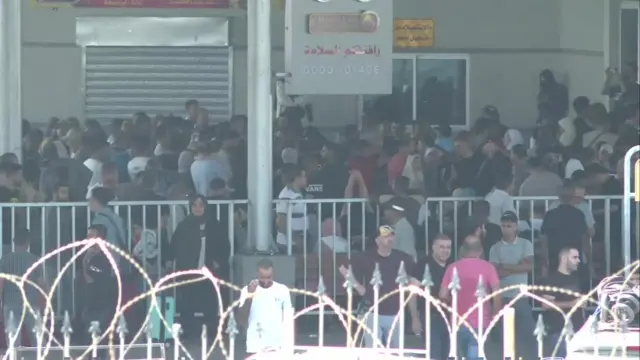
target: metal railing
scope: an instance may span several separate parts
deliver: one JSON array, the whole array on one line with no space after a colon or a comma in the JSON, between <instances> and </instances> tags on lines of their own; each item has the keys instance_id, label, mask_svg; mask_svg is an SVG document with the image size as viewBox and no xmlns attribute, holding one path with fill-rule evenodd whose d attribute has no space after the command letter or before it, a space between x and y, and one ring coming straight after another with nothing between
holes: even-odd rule
<instances>
[{"instance_id":1,"label":"metal railing","mask_svg":"<svg viewBox=\"0 0 640 360\"><path fill-rule=\"evenodd\" d=\"M296 312L293 308L281 309L283 313L282 326L269 325L284 334L278 344L260 343L268 358L315 359L319 356L372 356L377 358L429 356L433 345L430 336L424 336L424 343L415 348L407 347L405 308L413 297L424 298L424 312L419 318L428 330L434 316L443 316L451 343L449 357L455 359L468 358L471 347L478 349L477 358L518 358L523 352L522 343L530 340L536 358L554 357L562 348L566 349L567 359L574 360L591 356L621 359L636 358L640 353L637 340L640 330L634 322L640 309L630 304L609 300L624 294L640 297L639 278L619 276L609 278L587 294L578 294L559 288L522 285L496 290L484 282L481 275L474 274L477 285L473 289L476 300L461 308L462 283L454 262L450 282L443 285L451 305L432 295L433 282L427 265L421 279L412 278L401 263L397 271L396 289L382 294L380 267L376 267L370 278L373 302L356 314L352 305L356 297L357 282L350 267L344 276L348 302L346 309L342 308L327 293L321 276L317 290L290 289L291 293L317 297L317 305ZM8 337L8 349L3 359L16 360L28 352L35 352L35 359L44 359L55 351L60 351L64 359L97 358L100 350L108 350L111 359L123 359L137 348L145 352L135 357L147 359L165 358L163 347L153 337L150 316L157 316L173 337L172 358L208 359L217 346L226 359L235 359L237 336L241 330L235 320L234 311L240 304L239 300L219 310L220 324L211 343L205 326L197 350L190 348L182 341L181 324L169 325L155 300L151 301L146 319L139 329L130 329L123 314L126 309L146 298L154 299L159 292L187 284L190 280L178 281L182 275L200 275L199 280L209 281L221 302L221 289L225 286L237 292L239 288L215 276L206 268L183 271L165 275L153 285L147 273L143 275L151 289L125 304L121 296L122 284L113 253L117 253L144 274L144 269L126 252L100 239L87 239L72 244L48 254L31 267L24 276L18 278L4 274L0 276L24 289L31 273L50 258L73 247L79 255L94 247L99 247L115 270L120 291L114 317L109 325L92 322L88 328L91 341L87 346L71 346L71 336L74 331L69 314L65 314L60 331L61 341L52 334L58 327L51 315L51 293L38 288L47 298L43 311L24 296L24 306L18 319L13 312L8 315L5 326ZM564 324L558 337L548 338L542 315L538 315L535 327L525 332L516 324L525 316L530 316L533 323L534 314L516 306L520 298L530 298L545 304L548 312L558 311L564 317ZM295 319L313 309L319 310L317 345L297 346ZM346 330L343 346L325 346L325 312L332 309ZM379 304L384 300L398 302L398 309L388 333L389 339L381 338ZM576 333L570 317L591 302L598 305L598 310ZM17 345L16 340L28 318L33 321L34 346L27 348ZM562 309L539 293L564 293L577 300L571 309ZM519 294L499 309L492 300L515 288ZM490 333L502 321L502 339L491 346ZM640 261L619 272L639 273ZM359 345L361 335L369 338L367 349ZM469 335L464 345L457 341L462 332ZM397 346L388 346L392 337L397 337ZM478 320L475 326L470 323L474 315ZM100 329L101 325L107 328L103 333ZM489 353L497 348L499 353Z\"/></svg>"},{"instance_id":2,"label":"metal railing","mask_svg":"<svg viewBox=\"0 0 640 360\"><path fill-rule=\"evenodd\" d=\"M353 253L362 252L372 243L372 234L381 222L381 211L379 206L364 199L341 199L323 200L305 200L287 201L285 240L284 253L296 257L296 278L293 286L312 291L317 287L320 276L324 279L328 294L344 302L346 297L337 268L348 262ZM0 222L0 233L12 239L17 227L29 228L34 239L30 251L41 256L61 246L84 239L93 214L85 203L45 203L41 204L14 203L0 205L0 212L12 222ZM174 229L189 212L187 201L164 201L160 202L114 202L113 207L123 220L127 236L126 245L129 250L135 247L136 235L154 237L157 244L169 243ZM462 240L462 227L479 198L428 198L425 203L416 225L416 245L419 257L429 253L429 240L437 233L446 233L452 238L454 259ZM602 275L609 275L613 272L612 247L622 238L619 234L622 220L614 210L621 210L622 197L589 196L586 200L589 208L596 213L596 235L594 245L602 245L593 255L602 255ZM235 201L211 201L209 210L226 230L222 232L228 239L232 256L253 251L246 227L242 220L247 208L247 200ZM529 230L520 233L535 243L537 234L536 225L558 199L552 197L530 198L514 197L516 211ZM73 263L65 276L54 302L57 317L61 318L65 310L75 314L77 265ZM164 254L165 248L158 246L157 255L150 257L145 252L147 248L143 246L139 260L144 269L155 278L173 269L165 267L171 254ZM48 261L45 267L49 278L59 273L63 266L74 253L58 255ZM294 209L299 212L302 203L303 226L293 225ZM3 238L3 254L13 249L12 243ZM275 245L278 231L275 223L276 213L274 210L274 227L271 235ZM301 307L306 307L312 299L303 296ZM536 283L538 267L534 265L532 283ZM275 199L274 208L283 201ZM292 240L295 236L300 240L297 245Z\"/></svg>"}]
</instances>

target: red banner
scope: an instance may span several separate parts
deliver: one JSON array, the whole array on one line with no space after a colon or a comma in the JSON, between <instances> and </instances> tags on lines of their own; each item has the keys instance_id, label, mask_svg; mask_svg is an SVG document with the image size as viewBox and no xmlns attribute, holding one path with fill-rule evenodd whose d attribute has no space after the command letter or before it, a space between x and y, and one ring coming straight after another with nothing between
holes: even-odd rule
<instances>
[{"instance_id":1,"label":"red banner","mask_svg":"<svg viewBox=\"0 0 640 360\"><path fill-rule=\"evenodd\" d=\"M213 8L224 9L236 7L238 6L239 0L80 0L73 3L73 6L78 7L109 8ZM39 0L42 3L56 4L56 0L46 1ZM57 1L59 4L60 0Z\"/></svg>"}]
</instances>

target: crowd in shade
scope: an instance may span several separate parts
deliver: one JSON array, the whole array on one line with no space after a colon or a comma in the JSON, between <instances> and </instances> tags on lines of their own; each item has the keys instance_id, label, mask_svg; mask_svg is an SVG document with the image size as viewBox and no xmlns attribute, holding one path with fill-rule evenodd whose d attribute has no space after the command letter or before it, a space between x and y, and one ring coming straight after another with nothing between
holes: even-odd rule
<instances>
[{"instance_id":1,"label":"crowd in shade","mask_svg":"<svg viewBox=\"0 0 640 360\"><path fill-rule=\"evenodd\" d=\"M557 82L549 69L542 72L537 100L538 120L532 119L532 132L508 127L496 106L486 105L470 129L456 131L446 124L448 119L420 119L412 125L394 118L389 109L367 114L361 125L346 125L340 141L330 141L313 122L311 106L293 103L280 109L273 126L273 193L276 200L274 220L274 251L309 257L325 249L338 253L373 248L381 235L376 223L388 224L394 237L393 247L416 262L427 261L442 265L442 278L451 259L436 250L446 238L476 254L475 238L481 247L478 256L497 265L501 286L530 282L533 266L513 267L522 263L536 263L537 279L552 277L576 250L582 262L579 282L603 272L604 230L608 226L612 267L619 268L622 255L621 201L614 201L605 209L604 202L586 203L585 195L622 195L624 153L638 143L639 127L637 70L630 63L620 74L609 71L602 93L610 97L610 107L581 95L570 101L566 86ZM230 252L228 224L232 223L236 252L252 249L246 235L246 208L234 206L233 221L228 221L229 212L206 203L210 200L247 199L247 133L251 120L236 114L227 121L214 123L196 99L185 102L186 117L140 113L104 125L93 119L51 118L45 131L23 119L23 154L6 153L0 156L0 203L86 203L90 211L78 211L72 207L2 207L2 239L4 255L23 248L15 245L31 241L28 251L39 256L58 247L96 234L138 256L137 244L150 240L162 251L161 265L182 270L206 266L223 278L228 277ZM217 308L203 305L213 303L209 287L196 283L178 294L179 313L194 313L185 309L203 309L206 319L215 327ZM116 212L109 205L114 201L190 200L188 206L131 206ZM432 197L479 198L471 206L431 208L424 201ZM286 201L308 199L369 199L367 204L312 206ZM98 260L93 268L89 258L77 263L80 275L65 287L79 281L90 287L93 280L90 270L106 264ZM513 196L558 198L548 204L542 203L517 209ZM195 318L182 321L188 334L199 331ZM163 271L149 269L153 277ZM532 311L524 305L518 311ZM441 117L440 112L424 112Z\"/></svg>"}]
</instances>

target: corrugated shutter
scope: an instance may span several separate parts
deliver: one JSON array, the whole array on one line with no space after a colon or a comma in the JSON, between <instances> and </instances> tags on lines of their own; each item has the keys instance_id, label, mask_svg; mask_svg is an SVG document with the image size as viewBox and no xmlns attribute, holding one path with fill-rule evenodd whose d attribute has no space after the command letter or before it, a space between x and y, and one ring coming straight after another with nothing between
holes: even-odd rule
<instances>
[{"instance_id":1,"label":"corrugated shutter","mask_svg":"<svg viewBox=\"0 0 640 360\"><path fill-rule=\"evenodd\" d=\"M86 47L85 60L85 117L95 119L102 122L117 118L129 118L136 112L143 111L150 115L163 114L185 115L185 102L190 99L197 99L201 105L209 110L213 120L228 120L231 114L231 99L230 48L224 47L101 47Z\"/></svg>"}]
</instances>

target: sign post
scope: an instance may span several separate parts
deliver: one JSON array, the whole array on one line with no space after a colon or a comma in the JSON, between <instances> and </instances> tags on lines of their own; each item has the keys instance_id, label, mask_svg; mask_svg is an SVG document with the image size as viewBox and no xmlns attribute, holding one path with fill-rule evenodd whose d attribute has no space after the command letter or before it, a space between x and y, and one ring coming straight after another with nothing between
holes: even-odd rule
<instances>
[{"instance_id":1,"label":"sign post","mask_svg":"<svg viewBox=\"0 0 640 360\"><path fill-rule=\"evenodd\" d=\"M319 95L390 94L392 90L392 82L393 20L393 0L330 0L326 1L310 0L286 1L285 40L285 70L287 74L285 86L286 92L291 95Z\"/></svg>"}]
</instances>

